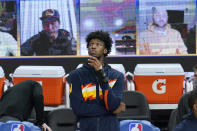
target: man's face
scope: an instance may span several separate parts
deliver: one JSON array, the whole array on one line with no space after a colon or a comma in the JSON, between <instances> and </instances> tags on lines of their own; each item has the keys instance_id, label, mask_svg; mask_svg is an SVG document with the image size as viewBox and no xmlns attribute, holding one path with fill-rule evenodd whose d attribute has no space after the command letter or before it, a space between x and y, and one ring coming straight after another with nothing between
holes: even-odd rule
<instances>
[{"instance_id":1,"label":"man's face","mask_svg":"<svg viewBox=\"0 0 197 131\"><path fill-rule=\"evenodd\" d=\"M195 104L193 106L193 112L196 119L197 117L197 102L195 102Z\"/></svg>"},{"instance_id":2,"label":"man's face","mask_svg":"<svg viewBox=\"0 0 197 131\"><path fill-rule=\"evenodd\" d=\"M106 50L104 42L98 39L92 39L89 43L88 47L88 51L89 55L99 58L102 56L107 53L107 48Z\"/></svg>"},{"instance_id":3,"label":"man's face","mask_svg":"<svg viewBox=\"0 0 197 131\"><path fill-rule=\"evenodd\" d=\"M197 78L197 69L194 70L194 76L196 80Z\"/></svg>"},{"instance_id":4,"label":"man's face","mask_svg":"<svg viewBox=\"0 0 197 131\"><path fill-rule=\"evenodd\" d=\"M168 18L167 11L165 10L160 10L156 9L154 12L153 17L153 23L159 27L162 27L160 28L165 27L166 23L167 25Z\"/></svg>"},{"instance_id":5,"label":"man's face","mask_svg":"<svg viewBox=\"0 0 197 131\"><path fill-rule=\"evenodd\" d=\"M48 32L50 33L48 34L57 33L60 26L60 25L59 21L55 20L57 21L46 21L42 22L43 27L43 31L44 30Z\"/></svg>"}]
</instances>

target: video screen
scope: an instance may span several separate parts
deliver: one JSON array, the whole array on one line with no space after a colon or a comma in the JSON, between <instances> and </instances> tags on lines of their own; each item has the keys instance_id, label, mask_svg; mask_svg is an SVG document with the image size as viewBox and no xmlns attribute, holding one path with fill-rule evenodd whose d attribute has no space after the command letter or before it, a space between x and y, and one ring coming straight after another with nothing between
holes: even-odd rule
<instances>
[{"instance_id":1,"label":"video screen","mask_svg":"<svg viewBox=\"0 0 197 131\"><path fill-rule=\"evenodd\" d=\"M75 7L75 1L73 0L20 0L20 22L21 26L20 31L20 51L21 56L53 56L76 55L77 27Z\"/></svg>"},{"instance_id":2,"label":"video screen","mask_svg":"<svg viewBox=\"0 0 197 131\"><path fill-rule=\"evenodd\" d=\"M17 24L16 1L0 1L0 56L19 56L19 45L17 43Z\"/></svg>"},{"instance_id":3,"label":"video screen","mask_svg":"<svg viewBox=\"0 0 197 131\"><path fill-rule=\"evenodd\" d=\"M196 55L196 42L197 0L175 0L171 1L167 0L163 0L159 2L155 0L0 0L0 57L35 57L43 56L62 57L79 57L88 56L86 38L89 33L99 30L107 31L110 35L113 41L112 49L109 56L121 56L119 57L130 56L132 57L137 56L181 56Z\"/></svg>"},{"instance_id":4,"label":"video screen","mask_svg":"<svg viewBox=\"0 0 197 131\"><path fill-rule=\"evenodd\" d=\"M80 54L83 55L87 55L87 49L86 44L87 46L85 39L89 32L92 32L97 30L101 30L109 32L111 36L114 43L112 47L111 55L136 55L136 22L135 1L133 0L82 0L80 2Z\"/></svg>"},{"instance_id":5,"label":"video screen","mask_svg":"<svg viewBox=\"0 0 197 131\"><path fill-rule=\"evenodd\" d=\"M156 2L155 0L139 0L139 6L138 11L139 13L138 18L139 18L137 26L138 31L137 52L138 55L175 55L181 55L196 54L196 22L197 18L196 11L196 0L180 0L170 1L164 0L160 2Z\"/></svg>"}]
</instances>

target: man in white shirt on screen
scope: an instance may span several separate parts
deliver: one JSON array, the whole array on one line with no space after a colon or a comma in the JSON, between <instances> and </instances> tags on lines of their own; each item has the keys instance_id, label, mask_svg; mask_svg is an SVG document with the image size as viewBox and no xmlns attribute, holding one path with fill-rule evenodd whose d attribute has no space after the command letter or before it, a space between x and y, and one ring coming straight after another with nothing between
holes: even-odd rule
<instances>
[{"instance_id":1,"label":"man in white shirt on screen","mask_svg":"<svg viewBox=\"0 0 197 131\"><path fill-rule=\"evenodd\" d=\"M11 34L5 32L1 32L0 30L0 56L16 56L17 52L17 42Z\"/></svg>"},{"instance_id":2,"label":"man in white shirt on screen","mask_svg":"<svg viewBox=\"0 0 197 131\"><path fill-rule=\"evenodd\" d=\"M181 33L176 30L171 28L171 26L167 23L168 21L168 15L166 10L164 9L153 7L152 10L152 15L153 23L149 25L147 29L144 31L139 33L139 42L138 40L139 46L139 54L142 55L167 55L184 54L188 54L187 51L187 49L181 37Z\"/></svg>"}]
</instances>

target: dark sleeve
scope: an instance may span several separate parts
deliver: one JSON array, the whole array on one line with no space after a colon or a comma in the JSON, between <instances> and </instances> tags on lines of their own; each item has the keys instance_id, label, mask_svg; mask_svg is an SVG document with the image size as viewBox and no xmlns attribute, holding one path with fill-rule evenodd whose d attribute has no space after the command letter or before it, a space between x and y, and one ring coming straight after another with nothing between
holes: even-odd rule
<instances>
[{"instance_id":1,"label":"dark sleeve","mask_svg":"<svg viewBox=\"0 0 197 131\"><path fill-rule=\"evenodd\" d=\"M100 80L100 85L102 89L104 98L105 105L107 110L112 112L118 108L122 99L122 95L124 86L124 77L122 73L121 72L115 83L113 87L112 88L110 87L108 82L102 82L102 84Z\"/></svg>"},{"instance_id":2,"label":"dark sleeve","mask_svg":"<svg viewBox=\"0 0 197 131\"><path fill-rule=\"evenodd\" d=\"M33 94L33 99L35 100L33 100L36 113L36 115L37 125L41 125L45 122L43 121L44 115L44 105L43 94L41 85L37 82L34 82L33 85L34 89Z\"/></svg>"},{"instance_id":3,"label":"dark sleeve","mask_svg":"<svg viewBox=\"0 0 197 131\"><path fill-rule=\"evenodd\" d=\"M72 44L73 38L69 38L71 39L67 40L67 46L66 51L68 55L73 55L72 46Z\"/></svg>"},{"instance_id":4,"label":"dark sleeve","mask_svg":"<svg viewBox=\"0 0 197 131\"><path fill-rule=\"evenodd\" d=\"M179 123L173 131L187 131L187 124L186 126L185 121L181 121L183 122Z\"/></svg>"},{"instance_id":5,"label":"dark sleeve","mask_svg":"<svg viewBox=\"0 0 197 131\"><path fill-rule=\"evenodd\" d=\"M73 55L72 46L72 42L74 42L74 38L72 37L68 31L61 29L60 30L61 32L63 37L64 37L65 42L66 40L66 48L65 49L66 55Z\"/></svg>"},{"instance_id":6,"label":"dark sleeve","mask_svg":"<svg viewBox=\"0 0 197 131\"><path fill-rule=\"evenodd\" d=\"M100 102L95 100L95 102L90 103L83 100L83 98L81 88L80 79L77 73L75 72L76 73L71 73L68 78L68 82L69 82L71 86L70 88L72 88L72 92L70 94L70 100L71 106L74 112L78 117L89 116L95 116L102 115L106 113L107 113L107 111L104 106L99 103Z\"/></svg>"},{"instance_id":7,"label":"dark sleeve","mask_svg":"<svg viewBox=\"0 0 197 131\"><path fill-rule=\"evenodd\" d=\"M38 40L40 36L39 34L38 34L34 36L29 39L24 43L20 46L21 54L21 56L32 56L34 53L34 48L33 50L34 46L34 45Z\"/></svg>"}]
</instances>

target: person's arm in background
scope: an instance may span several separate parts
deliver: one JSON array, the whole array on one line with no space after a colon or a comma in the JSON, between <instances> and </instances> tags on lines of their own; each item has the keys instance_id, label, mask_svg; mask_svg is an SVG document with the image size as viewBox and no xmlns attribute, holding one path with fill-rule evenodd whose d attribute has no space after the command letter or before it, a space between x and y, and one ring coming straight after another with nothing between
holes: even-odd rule
<instances>
[{"instance_id":1,"label":"person's arm in background","mask_svg":"<svg viewBox=\"0 0 197 131\"><path fill-rule=\"evenodd\" d=\"M72 46L72 42L73 44L74 39L70 34L68 31L61 29L60 28L61 35L66 43L65 54L66 55L73 55Z\"/></svg>"},{"instance_id":2,"label":"person's arm in background","mask_svg":"<svg viewBox=\"0 0 197 131\"><path fill-rule=\"evenodd\" d=\"M11 56L9 55L14 56L18 55L17 54L17 48L18 50L17 46L17 42L11 34L3 32L1 35L2 35L1 38L3 42L6 42L4 43L0 46L4 46L8 48L6 49L7 51L6 56Z\"/></svg>"},{"instance_id":3,"label":"person's arm in background","mask_svg":"<svg viewBox=\"0 0 197 131\"><path fill-rule=\"evenodd\" d=\"M36 125L38 125L38 126L43 128L44 131L52 131L50 127L45 123L44 122L44 105L43 94L41 85L37 82L32 82L32 85L34 89L33 94L33 100L36 113L36 121L37 119Z\"/></svg>"},{"instance_id":4,"label":"person's arm in background","mask_svg":"<svg viewBox=\"0 0 197 131\"><path fill-rule=\"evenodd\" d=\"M38 34L30 38L20 46L20 47L21 56L31 56L35 54L33 53L35 53L33 48L35 47L33 47L35 43L39 40L40 36L40 34Z\"/></svg>"},{"instance_id":5,"label":"person's arm in background","mask_svg":"<svg viewBox=\"0 0 197 131\"><path fill-rule=\"evenodd\" d=\"M158 49L153 51L153 50L150 46L151 43L150 42L148 39L148 37L153 37L149 35L152 35L148 33L146 29L145 31L139 32L138 43L139 54L142 55L159 55L162 51L162 49Z\"/></svg>"},{"instance_id":6,"label":"person's arm in background","mask_svg":"<svg viewBox=\"0 0 197 131\"><path fill-rule=\"evenodd\" d=\"M145 32L139 32L138 40L138 44L139 54L142 55L150 55L151 54L148 43L146 43L145 38L146 37L147 37Z\"/></svg>"},{"instance_id":7,"label":"person's arm in background","mask_svg":"<svg viewBox=\"0 0 197 131\"><path fill-rule=\"evenodd\" d=\"M139 54L142 55L150 55L151 54L150 50L148 46L148 44L142 43L144 44L139 43Z\"/></svg>"},{"instance_id":8,"label":"person's arm in background","mask_svg":"<svg viewBox=\"0 0 197 131\"><path fill-rule=\"evenodd\" d=\"M179 34L178 30L175 36L177 37L178 47L176 50L177 54L188 54L187 49L187 48L184 43L180 33Z\"/></svg>"}]
</instances>

